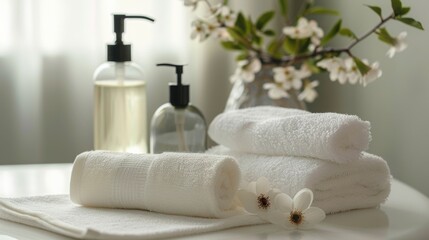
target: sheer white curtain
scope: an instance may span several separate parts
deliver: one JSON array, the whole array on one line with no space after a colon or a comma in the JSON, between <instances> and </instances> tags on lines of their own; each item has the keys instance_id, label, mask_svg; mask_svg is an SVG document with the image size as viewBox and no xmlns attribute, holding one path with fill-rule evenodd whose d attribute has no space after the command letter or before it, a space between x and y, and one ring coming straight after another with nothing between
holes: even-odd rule
<instances>
[{"instance_id":1,"label":"sheer white curtain","mask_svg":"<svg viewBox=\"0 0 429 240\"><path fill-rule=\"evenodd\" d=\"M52 0L0 0L0 164L36 163L47 162L71 162L78 153L92 148L92 74L96 67L106 60L106 44L114 41L112 13L116 13L148 15L156 19L155 24L139 20L127 20L125 28L124 41L132 43L133 60L144 67L146 76L148 96L148 112L149 120L157 107L168 101L168 82L175 80L174 71L163 68L157 69L154 64L162 62L188 63L184 75L184 80L191 84L191 102L202 110L208 123L217 114L223 110L230 87L228 78L234 71L233 55L224 51L214 39L201 43L190 40L190 25L195 13L191 13L191 9L185 8L182 0ZM237 0L231 2L234 8L257 13L273 6L274 2Z\"/></svg>"}]
</instances>

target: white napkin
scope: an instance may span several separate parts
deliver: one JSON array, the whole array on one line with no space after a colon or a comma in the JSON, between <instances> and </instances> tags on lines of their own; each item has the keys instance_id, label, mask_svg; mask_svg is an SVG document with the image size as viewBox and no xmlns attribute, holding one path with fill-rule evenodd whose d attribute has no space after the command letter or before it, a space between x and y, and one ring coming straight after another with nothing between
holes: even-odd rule
<instances>
[{"instance_id":1,"label":"white napkin","mask_svg":"<svg viewBox=\"0 0 429 240\"><path fill-rule=\"evenodd\" d=\"M218 219L191 217L175 215L168 215L146 211L138 210L115 209L99 208L87 208L72 203L69 199L69 195L52 195L48 196L29 197L12 199L0 198L0 218L7 220L32 226L74 238L86 239L127 240L137 240L178 237L193 234L219 230L234 227L264 223L258 217L247 215L238 215L230 218Z\"/></svg>"},{"instance_id":2,"label":"white napkin","mask_svg":"<svg viewBox=\"0 0 429 240\"><path fill-rule=\"evenodd\" d=\"M242 213L232 202L240 181L240 171L236 162L233 158L225 156L195 153L136 154L99 151L83 152L76 157L72 171L70 192L71 200L75 203L90 207L122 208L131 209L140 209L163 213L216 218L226 217Z\"/></svg>"},{"instance_id":3,"label":"white napkin","mask_svg":"<svg viewBox=\"0 0 429 240\"><path fill-rule=\"evenodd\" d=\"M356 116L334 113L312 113L301 110L267 106L249 108L226 112L219 115L213 120L209 127L209 135L214 141L231 149L236 151L267 155L276 155L303 156L316 158L338 162L345 162L358 159L361 152L367 149L371 138L370 133L370 123L362 120Z\"/></svg>"},{"instance_id":4,"label":"white napkin","mask_svg":"<svg viewBox=\"0 0 429 240\"><path fill-rule=\"evenodd\" d=\"M277 188L293 197L297 192L303 188L308 188L312 190L314 194L314 200L313 205L322 209L327 213L332 213L357 209L375 207L384 202L390 193L390 171L386 162L382 158L365 152L357 159L340 164L335 162L303 157L283 156L272 156L243 153L231 150L223 146L217 146L208 150L208 153L228 155L233 157L238 160L243 177L243 185L247 182L254 181L260 177L265 177Z\"/></svg>"}]
</instances>

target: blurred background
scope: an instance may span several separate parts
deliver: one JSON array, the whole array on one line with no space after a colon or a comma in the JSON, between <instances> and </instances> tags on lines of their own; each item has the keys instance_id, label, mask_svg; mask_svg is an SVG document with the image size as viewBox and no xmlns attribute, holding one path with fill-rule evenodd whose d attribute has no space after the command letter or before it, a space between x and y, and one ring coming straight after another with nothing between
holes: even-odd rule
<instances>
[{"instance_id":1,"label":"blurred background","mask_svg":"<svg viewBox=\"0 0 429 240\"><path fill-rule=\"evenodd\" d=\"M182 0L111 0L0 0L0 164L26 164L72 162L77 154L93 148L92 107L93 87L92 74L96 67L106 60L106 44L114 41L112 13L141 14L156 18L156 24L135 20L127 22L124 40L132 44L133 61L143 66L147 82L148 104L148 120L160 105L168 101L168 82L175 80L174 71L156 68L155 63L163 62L188 63L184 76L185 82L191 83L191 102L202 110L208 123L223 110L231 87L229 80L235 69L234 54L223 50L214 38L201 43L190 39L190 25L196 13L185 7ZM381 43L373 36L355 48L352 52L361 57L380 62L384 76L365 88L358 85L342 85L330 81L326 76L320 77L319 96L314 103L308 105L309 110L316 112L335 112L355 114L371 122L373 138L369 152L379 155L387 160L393 176L429 195L429 125L429 80L428 49L429 32L416 30L396 22L387 24L394 36L406 28L409 47L391 60L385 56L388 46ZM377 16L363 5L374 1L360 1L320 0L320 4L339 9L343 18L343 25L353 29L359 36L371 28L378 20ZM231 7L256 15L276 7L277 1L230 0ZM411 15L422 22L423 26L429 27L429 2L403 0L403 4L411 7ZM385 10L385 14L390 11L390 0L377 1ZM335 21L336 17L323 17L322 26L328 26ZM340 46L348 45L346 41L339 39L335 42Z\"/></svg>"}]
</instances>

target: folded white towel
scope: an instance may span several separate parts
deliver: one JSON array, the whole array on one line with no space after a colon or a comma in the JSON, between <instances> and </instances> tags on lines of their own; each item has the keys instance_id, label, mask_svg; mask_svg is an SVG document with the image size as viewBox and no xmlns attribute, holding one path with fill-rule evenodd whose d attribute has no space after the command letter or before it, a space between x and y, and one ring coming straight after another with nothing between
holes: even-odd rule
<instances>
[{"instance_id":1,"label":"folded white towel","mask_svg":"<svg viewBox=\"0 0 429 240\"><path fill-rule=\"evenodd\" d=\"M146 211L122 209L94 208L88 208L73 204L69 199L69 195L54 195L50 196L44 196L9 199L0 199L0 218L36 227L74 238L89 239L133 240L163 238L168 238L219 230L237 226L250 225L264 223L257 216L243 215L238 215L230 218L218 219L203 218L174 215L168 215Z\"/></svg>"},{"instance_id":2,"label":"folded white towel","mask_svg":"<svg viewBox=\"0 0 429 240\"><path fill-rule=\"evenodd\" d=\"M268 155L281 155L304 156L311 157L339 162L346 162L352 160L358 159L361 152L367 150L370 139L370 123L362 120L356 116L334 113L311 113L300 110L266 106L249 108L226 112L219 115L213 120L209 127L209 135L216 142L233 150L252 153Z\"/></svg>"},{"instance_id":3,"label":"folded white towel","mask_svg":"<svg viewBox=\"0 0 429 240\"><path fill-rule=\"evenodd\" d=\"M189 153L138 154L98 151L84 152L77 156L72 171L70 190L71 200L75 203L90 207L124 208L131 209L142 209L164 213L204 217L227 217L238 213L233 201L240 179L240 171L235 160L229 157L216 155Z\"/></svg>"},{"instance_id":4,"label":"folded white towel","mask_svg":"<svg viewBox=\"0 0 429 240\"><path fill-rule=\"evenodd\" d=\"M352 161L342 164L317 159L301 157L273 156L267 156L236 152L229 149L223 146L217 146L208 150L207 153L228 155L237 159L243 176L243 181L249 182L254 181L260 177L265 177L270 180L274 187L292 196L296 194L301 188L308 188L312 190L314 194L314 205L322 209L327 213L332 213L356 209L374 207L385 201L390 192L390 172L386 162L380 157L367 153L363 152L358 161Z\"/></svg>"}]
</instances>

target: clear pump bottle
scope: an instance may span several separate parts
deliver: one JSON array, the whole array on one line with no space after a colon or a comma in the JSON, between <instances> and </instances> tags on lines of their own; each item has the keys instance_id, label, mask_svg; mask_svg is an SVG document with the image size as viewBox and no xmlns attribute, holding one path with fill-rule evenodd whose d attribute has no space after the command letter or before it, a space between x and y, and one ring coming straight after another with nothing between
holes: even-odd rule
<instances>
[{"instance_id":1,"label":"clear pump bottle","mask_svg":"<svg viewBox=\"0 0 429 240\"><path fill-rule=\"evenodd\" d=\"M183 65L176 65L163 63L156 66L168 66L176 68L177 80L177 84L170 84L170 103L167 103L158 108L153 117L151 123L151 132L150 145L151 153L174 152L203 152L206 150L207 128L205 120L201 112L189 102L189 85L183 85L181 81L181 75L183 72Z\"/></svg>"},{"instance_id":2,"label":"clear pump bottle","mask_svg":"<svg viewBox=\"0 0 429 240\"><path fill-rule=\"evenodd\" d=\"M131 62L131 45L127 45L122 42L122 34L124 31L124 20L128 18L139 18L154 21L153 19L143 16L114 15L114 31L116 34L116 41L114 45L108 45L107 50L108 54L108 62L104 63L97 68L94 73L94 149L99 150L106 150L123 152L148 153L147 130L146 88L142 70L136 63Z\"/></svg>"}]
</instances>

